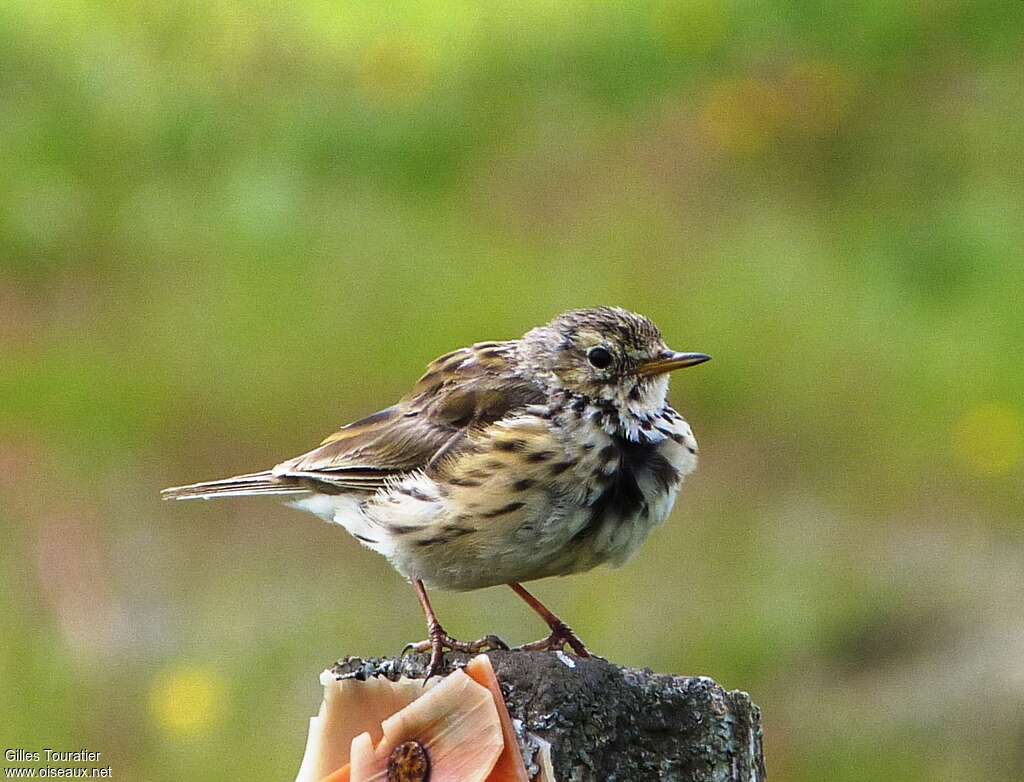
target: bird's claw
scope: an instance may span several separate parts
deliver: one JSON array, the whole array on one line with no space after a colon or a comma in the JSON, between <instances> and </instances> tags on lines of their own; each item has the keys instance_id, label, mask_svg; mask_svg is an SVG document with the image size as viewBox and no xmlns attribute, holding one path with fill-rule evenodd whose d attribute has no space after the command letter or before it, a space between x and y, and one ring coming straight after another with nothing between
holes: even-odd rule
<instances>
[{"instance_id":1,"label":"bird's claw","mask_svg":"<svg viewBox=\"0 0 1024 782\"><path fill-rule=\"evenodd\" d=\"M506 642L496 635L487 635L475 641L469 642L460 641L442 633L436 640L443 650L468 653L477 653L485 651L497 650L508 651L510 648ZM435 639L428 639L422 641L407 644L402 651L402 656L411 653L425 653L434 649Z\"/></svg>"},{"instance_id":2,"label":"bird's claw","mask_svg":"<svg viewBox=\"0 0 1024 782\"><path fill-rule=\"evenodd\" d=\"M427 678L440 674L443 667L443 656L445 651L459 652L473 654L491 650L501 650L508 651L510 647L499 637L495 635L488 635L475 641L467 642L455 639L439 628L436 632L431 632L431 637L423 641L406 644L402 651L402 656L410 653L423 653L430 652L431 656Z\"/></svg>"},{"instance_id":3,"label":"bird's claw","mask_svg":"<svg viewBox=\"0 0 1024 782\"><path fill-rule=\"evenodd\" d=\"M407 643L403 648L400 655L403 657L411 653L423 653L431 650L432 645L430 640L423 640L425 641Z\"/></svg>"},{"instance_id":4,"label":"bird's claw","mask_svg":"<svg viewBox=\"0 0 1024 782\"><path fill-rule=\"evenodd\" d=\"M510 647L505 641L498 636L493 634L489 634L476 641L466 644L464 649L459 650L471 653L478 653L484 651L492 651L496 650L505 651L509 651Z\"/></svg>"},{"instance_id":5,"label":"bird's claw","mask_svg":"<svg viewBox=\"0 0 1024 782\"><path fill-rule=\"evenodd\" d=\"M553 628L551 633L547 638L519 646L514 648L513 651L563 651L567 644L576 655L582 658L589 658L593 656L572 629L563 623Z\"/></svg>"}]
</instances>

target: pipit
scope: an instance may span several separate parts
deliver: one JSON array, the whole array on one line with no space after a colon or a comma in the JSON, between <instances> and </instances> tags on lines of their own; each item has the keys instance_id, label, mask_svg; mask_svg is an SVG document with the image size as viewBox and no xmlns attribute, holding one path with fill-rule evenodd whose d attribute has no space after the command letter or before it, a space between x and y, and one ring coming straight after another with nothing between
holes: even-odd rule
<instances>
[{"instance_id":1,"label":"pipit","mask_svg":"<svg viewBox=\"0 0 1024 782\"><path fill-rule=\"evenodd\" d=\"M667 403L668 372L708 361L708 355L669 351L658 328L647 318L618 308L603 307L567 312L517 340L480 343L448 353L433 361L411 391L394 405L344 427L313 450L264 471L164 490L166 500L285 494L290 504L340 525L365 546L381 554L414 586L427 620L428 640L406 647L431 653L431 672L440 670L445 650L473 651L507 647L494 635L472 642L457 641L444 631L431 606L425 587L460 591L507 584L549 625L550 636L519 649L560 651L567 645L580 657L590 655L575 633L522 586L522 582L587 571L603 563L622 565L670 513L684 477L696 467L697 444L689 424Z\"/></svg>"}]
</instances>

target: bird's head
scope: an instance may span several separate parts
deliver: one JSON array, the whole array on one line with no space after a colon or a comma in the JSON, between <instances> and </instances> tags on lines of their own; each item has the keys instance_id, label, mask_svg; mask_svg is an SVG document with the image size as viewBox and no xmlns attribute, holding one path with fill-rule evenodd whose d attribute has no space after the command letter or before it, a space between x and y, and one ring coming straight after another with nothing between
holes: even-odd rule
<instances>
[{"instance_id":1,"label":"bird's head","mask_svg":"<svg viewBox=\"0 0 1024 782\"><path fill-rule=\"evenodd\" d=\"M698 353L678 353L667 347L658 328L645 317L614 306L568 311L549 323L527 333L521 343L521 358L533 377L550 392L563 392L613 403L621 410L640 415L648 415L661 409L665 403L668 387L668 375L671 371L705 362L711 357Z\"/></svg>"}]
</instances>

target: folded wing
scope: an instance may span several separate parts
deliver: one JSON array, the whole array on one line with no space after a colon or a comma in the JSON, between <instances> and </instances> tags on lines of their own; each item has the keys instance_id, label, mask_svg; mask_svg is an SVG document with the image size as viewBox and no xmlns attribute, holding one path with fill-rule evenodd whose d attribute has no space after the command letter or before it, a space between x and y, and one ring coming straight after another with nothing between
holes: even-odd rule
<instances>
[{"instance_id":1,"label":"folded wing","mask_svg":"<svg viewBox=\"0 0 1024 782\"><path fill-rule=\"evenodd\" d=\"M344 427L324 440L320 447L276 466L271 472L275 477L309 480L340 490L376 491L389 481L418 470L429 470L447 458L457 455L468 443L468 433L529 405L543 402L545 397L539 387L513 373L507 356L514 343L483 343L451 353L434 361L412 391L395 405Z\"/></svg>"}]
</instances>

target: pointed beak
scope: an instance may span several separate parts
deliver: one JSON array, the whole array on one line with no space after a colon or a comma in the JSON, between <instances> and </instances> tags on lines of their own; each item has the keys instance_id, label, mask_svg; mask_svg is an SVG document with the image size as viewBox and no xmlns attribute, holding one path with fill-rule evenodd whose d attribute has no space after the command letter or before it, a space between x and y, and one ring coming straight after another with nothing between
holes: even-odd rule
<instances>
[{"instance_id":1,"label":"pointed beak","mask_svg":"<svg viewBox=\"0 0 1024 782\"><path fill-rule=\"evenodd\" d=\"M670 372L681 368L693 366L709 361L712 357L701 353L683 353L667 351L656 358L646 361L636 369L635 374L642 376L654 376Z\"/></svg>"}]
</instances>

